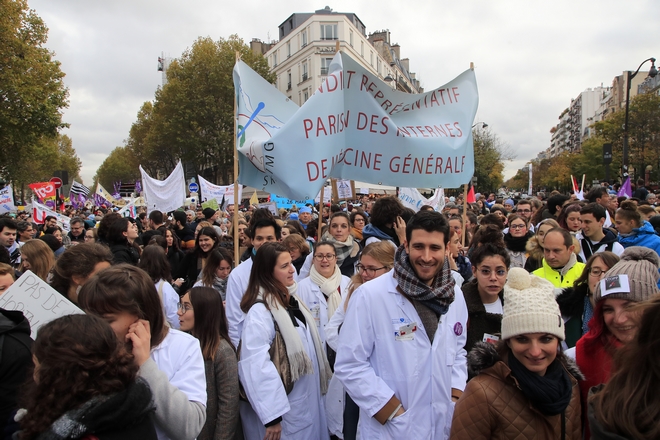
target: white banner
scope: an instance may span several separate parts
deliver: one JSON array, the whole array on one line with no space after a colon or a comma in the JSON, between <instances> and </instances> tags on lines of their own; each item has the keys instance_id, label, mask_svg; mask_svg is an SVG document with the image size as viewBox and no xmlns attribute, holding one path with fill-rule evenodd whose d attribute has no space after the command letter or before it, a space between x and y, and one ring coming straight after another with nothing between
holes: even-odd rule
<instances>
[{"instance_id":1,"label":"white banner","mask_svg":"<svg viewBox=\"0 0 660 440\"><path fill-rule=\"evenodd\" d=\"M24 315L30 324L32 338L36 340L37 332L41 326L59 317L72 314L81 314L85 313L65 297L55 290L47 283L28 270L6 291L0 297L0 309L23 311Z\"/></svg>"},{"instance_id":2,"label":"white banner","mask_svg":"<svg viewBox=\"0 0 660 440\"><path fill-rule=\"evenodd\" d=\"M172 172L166 179L162 181L151 178L141 166L139 166L142 179L143 196L145 199L148 213L154 210L165 212L174 211L184 205L186 197L186 187L183 168L180 160Z\"/></svg>"},{"instance_id":3,"label":"white banner","mask_svg":"<svg viewBox=\"0 0 660 440\"><path fill-rule=\"evenodd\" d=\"M213 184L202 177L198 175L198 178L200 190L200 203L215 199L220 205L224 196L227 204L234 205L234 185L221 186ZM239 205L242 198L242 185L238 185L239 189Z\"/></svg>"},{"instance_id":4,"label":"white banner","mask_svg":"<svg viewBox=\"0 0 660 440\"><path fill-rule=\"evenodd\" d=\"M326 178L355 179L403 187L444 187L455 188L469 181L474 172L474 158L471 126L478 106L478 95L474 71L469 69L447 84L423 94L410 94L396 91L366 70L341 51L332 60L326 80L300 109L240 60L234 67L234 82L237 93L238 144L240 167L239 182L292 199L308 199L318 192Z\"/></svg>"},{"instance_id":5,"label":"white banner","mask_svg":"<svg viewBox=\"0 0 660 440\"><path fill-rule=\"evenodd\" d=\"M399 188L399 199L403 205L412 209L417 212L423 205L430 205L437 211L441 211L444 207L444 189L440 188L436 189L433 195L430 199L425 198L416 188Z\"/></svg>"},{"instance_id":6,"label":"white banner","mask_svg":"<svg viewBox=\"0 0 660 440\"><path fill-rule=\"evenodd\" d=\"M138 201L138 198L135 198L121 209L117 212L124 217L128 217L137 218L136 202Z\"/></svg>"},{"instance_id":7,"label":"white banner","mask_svg":"<svg viewBox=\"0 0 660 440\"><path fill-rule=\"evenodd\" d=\"M32 202L32 217L34 222L38 224L43 224L46 217L51 216L55 217L60 225L61 225L62 229L68 233L70 230L70 218L51 209L48 206L38 203L33 197Z\"/></svg>"},{"instance_id":8,"label":"white banner","mask_svg":"<svg viewBox=\"0 0 660 440\"><path fill-rule=\"evenodd\" d=\"M6 213L11 211L15 211L16 209L14 202L13 193L11 185L8 185L0 190L0 214Z\"/></svg>"}]
</instances>

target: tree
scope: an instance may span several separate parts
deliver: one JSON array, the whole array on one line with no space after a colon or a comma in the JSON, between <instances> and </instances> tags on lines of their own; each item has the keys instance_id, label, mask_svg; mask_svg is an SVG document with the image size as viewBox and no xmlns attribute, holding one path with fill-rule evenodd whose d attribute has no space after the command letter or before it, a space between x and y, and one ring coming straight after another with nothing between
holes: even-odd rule
<instances>
[{"instance_id":1,"label":"tree","mask_svg":"<svg viewBox=\"0 0 660 440\"><path fill-rule=\"evenodd\" d=\"M131 150L127 147L120 146L114 149L97 170L93 184L94 188L98 182L105 188L112 188L113 183L118 181L125 182L131 182L140 178L139 165L137 159Z\"/></svg>"},{"instance_id":2,"label":"tree","mask_svg":"<svg viewBox=\"0 0 660 440\"><path fill-rule=\"evenodd\" d=\"M25 163L40 153L39 148L43 138L55 139L58 129L67 126L62 121L62 109L68 106L68 91L62 81L64 74L60 69L60 63L52 59L54 54L44 47L47 40L48 29L34 11L29 9L26 0L0 0L0 175L7 180L25 179Z\"/></svg>"},{"instance_id":3,"label":"tree","mask_svg":"<svg viewBox=\"0 0 660 440\"><path fill-rule=\"evenodd\" d=\"M216 42L209 38L200 38L176 60L171 63L167 72L167 84L156 92L154 103L144 103L125 143L143 167L153 175L172 170L180 158L189 170L196 174L200 174L217 183L229 183L233 180L234 120L234 104L233 69L237 51L242 59L269 82L274 82L276 78L270 71L266 59L260 54L256 54L235 34L226 39L221 39Z\"/></svg>"},{"instance_id":4,"label":"tree","mask_svg":"<svg viewBox=\"0 0 660 440\"><path fill-rule=\"evenodd\" d=\"M473 129L475 171L473 176L477 178L476 185L480 192L495 191L502 186L503 180L504 160L511 160L514 156L509 146L499 139L499 137L489 129L481 127Z\"/></svg>"}]
</instances>

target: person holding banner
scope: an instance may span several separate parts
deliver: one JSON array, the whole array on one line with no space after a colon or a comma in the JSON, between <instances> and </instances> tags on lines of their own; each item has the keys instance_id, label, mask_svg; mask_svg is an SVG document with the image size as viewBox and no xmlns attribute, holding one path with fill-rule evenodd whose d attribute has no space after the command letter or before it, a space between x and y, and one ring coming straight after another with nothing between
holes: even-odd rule
<instances>
[{"instance_id":1,"label":"person holding banner","mask_svg":"<svg viewBox=\"0 0 660 440\"><path fill-rule=\"evenodd\" d=\"M193 440L199 435L206 420L206 381L203 357L198 340L189 334L167 327L160 299L151 278L141 269L124 263L100 272L86 283L80 291L79 305L87 313L101 317L109 323L118 339L130 349L139 368L139 375L147 381L153 393L156 408L155 419L156 429L159 439ZM78 245L71 249L77 249L83 245Z\"/></svg>"}]
</instances>

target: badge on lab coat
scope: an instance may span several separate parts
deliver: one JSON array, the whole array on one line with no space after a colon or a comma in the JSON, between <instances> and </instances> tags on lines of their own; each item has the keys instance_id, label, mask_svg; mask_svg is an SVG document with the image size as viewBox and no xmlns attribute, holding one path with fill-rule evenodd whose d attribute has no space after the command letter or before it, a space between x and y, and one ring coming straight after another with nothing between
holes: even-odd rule
<instances>
[{"instance_id":1,"label":"badge on lab coat","mask_svg":"<svg viewBox=\"0 0 660 440\"><path fill-rule=\"evenodd\" d=\"M413 323L403 325L399 327L399 328L395 333L395 340L400 341L409 341L414 340L414 334L417 330L417 322L411 322Z\"/></svg>"}]
</instances>

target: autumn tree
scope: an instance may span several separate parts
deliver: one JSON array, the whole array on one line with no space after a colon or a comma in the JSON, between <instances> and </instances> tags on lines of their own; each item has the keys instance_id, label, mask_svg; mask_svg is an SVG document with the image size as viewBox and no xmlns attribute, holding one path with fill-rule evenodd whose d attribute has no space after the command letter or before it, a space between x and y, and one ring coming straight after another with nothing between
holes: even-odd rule
<instances>
[{"instance_id":1,"label":"autumn tree","mask_svg":"<svg viewBox=\"0 0 660 440\"><path fill-rule=\"evenodd\" d=\"M214 41L210 38L200 38L178 59L172 61L167 70L167 84L156 92L154 103L144 103L126 141L126 146L149 173L155 175L159 171L171 172L179 158L193 174L200 174L217 183L228 183L233 181L234 119L234 91L232 74L237 52L241 55L242 60L269 82L274 82L276 78L270 71L266 59L260 54L256 54L236 34L228 38Z\"/></svg>"},{"instance_id":2,"label":"autumn tree","mask_svg":"<svg viewBox=\"0 0 660 440\"><path fill-rule=\"evenodd\" d=\"M476 177L476 187L482 192L491 191L495 191L503 185L503 179L504 161L512 159L514 155L508 146L489 128L478 127L473 129L474 151L474 162L475 168L474 177Z\"/></svg>"},{"instance_id":3,"label":"autumn tree","mask_svg":"<svg viewBox=\"0 0 660 440\"><path fill-rule=\"evenodd\" d=\"M113 183L118 181L125 182L132 182L140 178L139 165L137 159L129 147L121 146L115 148L99 167L94 177L93 185L95 188L98 182L105 188L112 188Z\"/></svg>"},{"instance_id":4,"label":"autumn tree","mask_svg":"<svg viewBox=\"0 0 660 440\"><path fill-rule=\"evenodd\" d=\"M26 0L0 0L0 176L9 181L25 180L30 176L26 164L41 153L40 148L47 139L56 139L58 129L67 126L62 121L62 109L68 106L68 92L62 81L65 74L60 70L60 63L53 59L53 53L45 47L48 29L41 18L29 8Z\"/></svg>"}]
</instances>

